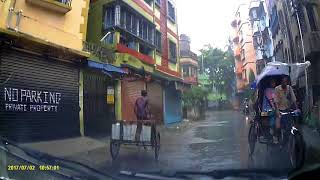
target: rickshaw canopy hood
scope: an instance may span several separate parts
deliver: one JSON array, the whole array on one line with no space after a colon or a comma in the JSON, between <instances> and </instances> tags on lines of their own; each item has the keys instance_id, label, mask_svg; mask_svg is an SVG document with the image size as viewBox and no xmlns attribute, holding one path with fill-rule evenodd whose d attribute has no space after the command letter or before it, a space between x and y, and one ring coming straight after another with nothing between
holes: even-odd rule
<instances>
[{"instance_id":1,"label":"rickshaw canopy hood","mask_svg":"<svg viewBox=\"0 0 320 180\"><path fill-rule=\"evenodd\" d=\"M291 64L279 62L271 62L267 64L267 65L257 77L255 83L256 88L262 80L266 77L271 76L285 75L290 76L291 82L292 80L292 85L295 85L299 77L304 73L305 69L311 65L312 64L308 61L304 62L306 63L295 63Z\"/></svg>"}]
</instances>

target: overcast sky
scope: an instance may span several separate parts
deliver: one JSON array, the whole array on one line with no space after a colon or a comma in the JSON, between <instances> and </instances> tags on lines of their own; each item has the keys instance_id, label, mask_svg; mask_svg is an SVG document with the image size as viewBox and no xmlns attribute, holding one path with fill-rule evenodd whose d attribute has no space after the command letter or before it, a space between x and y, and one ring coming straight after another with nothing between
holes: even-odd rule
<instances>
[{"instance_id":1,"label":"overcast sky","mask_svg":"<svg viewBox=\"0 0 320 180\"><path fill-rule=\"evenodd\" d=\"M179 30L179 34L187 34L191 39L191 44L192 50L198 53L198 50L202 48L206 44L211 44L216 47L224 48L227 44L227 40L231 33L231 21L233 17L236 6L238 0L196 0L198 1L190 0L176 0Z\"/></svg>"}]
</instances>

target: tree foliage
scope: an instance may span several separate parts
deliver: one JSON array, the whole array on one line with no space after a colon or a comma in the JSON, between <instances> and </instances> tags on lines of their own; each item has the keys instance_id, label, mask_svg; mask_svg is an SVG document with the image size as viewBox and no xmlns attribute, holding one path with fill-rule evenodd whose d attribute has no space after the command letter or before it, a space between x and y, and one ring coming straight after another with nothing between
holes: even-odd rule
<instances>
[{"instance_id":1,"label":"tree foliage","mask_svg":"<svg viewBox=\"0 0 320 180\"><path fill-rule=\"evenodd\" d=\"M204 72L208 74L210 78L211 87L215 87L218 92L219 93L224 94L228 97L232 96L232 92L234 87L235 78L234 67L235 67L234 62L234 57L231 48L227 49L229 50L224 51L218 48L214 48L210 45L206 45L202 50L200 50L203 60L204 68Z\"/></svg>"},{"instance_id":2,"label":"tree foliage","mask_svg":"<svg viewBox=\"0 0 320 180\"><path fill-rule=\"evenodd\" d=\"M189 90L183 93L182 99L183 99L184 106L187 107L199 106L203 105L208 94L208 92L205 88L199 87L194 87Z\"/></svg>"}]
</instances>

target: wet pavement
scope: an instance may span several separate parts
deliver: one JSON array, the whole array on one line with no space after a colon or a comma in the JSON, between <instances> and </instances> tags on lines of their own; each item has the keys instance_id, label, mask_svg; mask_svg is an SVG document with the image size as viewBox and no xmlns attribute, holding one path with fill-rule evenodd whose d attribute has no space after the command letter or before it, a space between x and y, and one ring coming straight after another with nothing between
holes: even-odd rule
<instances>
[{"instance_id":1,"label":"wet pavement","mask_svg":"<svg viewBox=\"0 0 320 180\"><path fill-rule=\"evenodd\" d=\"M290 166L287 152L276 147L270 147L267 149L266 145L257 144L255 153L253 158L249 158L248 151L248 144L247 137L248 129L250 124L248 120L238 112L230 111L222 112L208 112L206 120L189 122L188 125L181 128L169 127L171 128L161 128L161 145L159 161L154 160L154 151L149 147L146 151L143 147L131 146L121 146L120 153L117 159L113 161L111 158L108 146L95 149L84 154L75 154L66 158L79 161L99 170L113 174L118 174L120 170L144 172L165 170L191 170L195 171L200 170L235 169L257 168L268 169L288 169Z\"/></svg>"}]
</instances>

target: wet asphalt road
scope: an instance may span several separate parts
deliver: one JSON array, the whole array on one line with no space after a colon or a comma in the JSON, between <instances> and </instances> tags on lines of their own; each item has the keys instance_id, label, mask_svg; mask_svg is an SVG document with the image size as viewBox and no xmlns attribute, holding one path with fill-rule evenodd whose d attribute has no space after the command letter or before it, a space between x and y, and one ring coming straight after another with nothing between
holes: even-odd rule
<instances>
[{"instance_id":1,"label":"wet asphalt road","mask_svg":"<svg viewBox=\"0 0 320 180\"><path fill-rule=\"evenodd\" d=\"M273 169L286 169L290 167L287 152L276 147L271 147L267 150L267 145L257 144L253 158L249 158L248 151L248 145L247 136L250 123L245 117L238 112L230 111L225 111L221 112L211 112L207 113L206 120L202 120L188 123L186 127L182 127L178 129L174 127L166 128L162 128L161 133L161 145L159 162L154 160L154 151L150 148L146 150L135 146L122 146L118 158L112 162L108 148L97 149L88 153L87 156L83 157L82 161L91 166L102 171L115 174L122 170L140 172L144 172L164 170L191 170L196 171L224 169L245 169L250 168Z\"/></svg>"}]
</instances>

